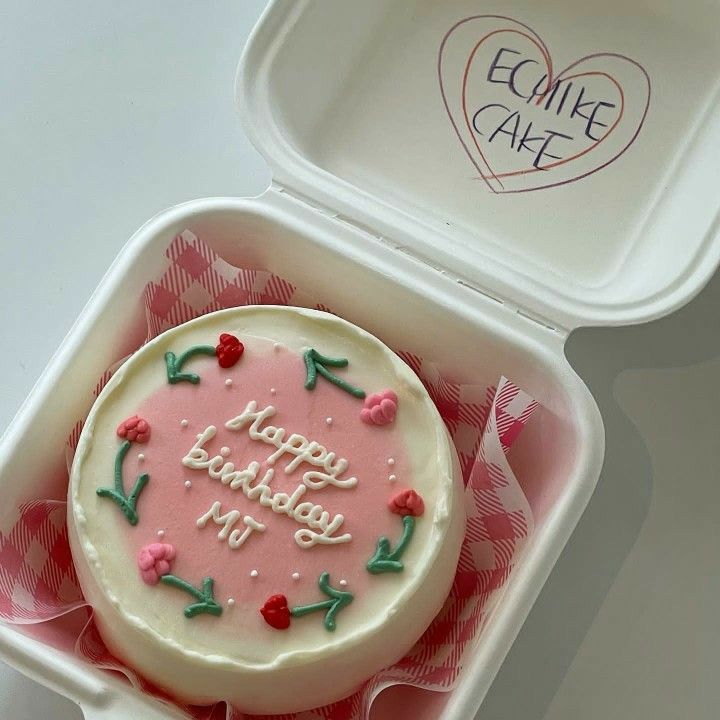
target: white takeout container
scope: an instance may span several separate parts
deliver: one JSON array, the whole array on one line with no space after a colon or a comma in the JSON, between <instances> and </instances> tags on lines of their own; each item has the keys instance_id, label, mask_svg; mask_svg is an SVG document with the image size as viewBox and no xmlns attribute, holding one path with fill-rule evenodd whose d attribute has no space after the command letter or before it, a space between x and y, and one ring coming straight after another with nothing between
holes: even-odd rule
<instances>
[{"instance_id":1,"label":"white takeout container","mask_svg":"<svg viewBox=\"0 0 720 720\"><path fill-rule=\"evenodd\" d=\"M145 224L122 250L0 443L1 529L7 529L20 502L38 497L49 477L57 478L57 498L64 497L64 444L73 423L87 412L96 380L109 365L140 344L144 335L143 308L126 304L165 268L164 251L177 233L188 228L231 263L271 270L285 277L347 319L371 331L396 348L413 351L437 362L446 374L462 382L494 383L503 372L544 405L513 449L512 463L534 511L537 528L478 638L455 688L446 694L391 690L374 717L391 716L393 692L403 703L399 717L472 719L595 487L604 454L604 431L596 404L563 355L568 334L579 326L639 323L671 312L696 294L715 271L719 254L720 120L717 93L717 32L720 10L696 0L678 5L670 0L609 0L601 8L583 0L510 0L502 4L503 21L544 38L558 68L569 66L580 56L606 51L633 57L647 71L652 87L649 109L634 143L613 163L576 183L519 194L493 194L461 144L442 101L438 78L445 76L448 101L457 89L451 64L463 71L463 42L498 27L464 20L494 10L475 0L327 0L276 0L270 4L250 38L237 77L237 97L249 135L273 170L273 184L256 199L213 198L194 201L166 210ZM35 679L79 703L87 718L182 717L74 656L61 622L49 638L40 626L0 626L0 656ZM623 78L629 118L642 102L643 84L638 75ZM441 41L454 25L470 35L450 35L448 55L437 60ZM525 42L505 28L502 46ZM616 58L607 73L618 73Z\"/></svg>"}]
</instances>

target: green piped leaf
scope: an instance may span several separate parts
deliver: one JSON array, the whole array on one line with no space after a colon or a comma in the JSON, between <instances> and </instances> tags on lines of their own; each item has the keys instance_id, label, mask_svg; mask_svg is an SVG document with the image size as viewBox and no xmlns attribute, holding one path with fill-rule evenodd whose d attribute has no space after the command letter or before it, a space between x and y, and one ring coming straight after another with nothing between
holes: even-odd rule
<instances>
[{"instance_id":1,"label":"green piped leaf","mask_svg":"<svg viewBox=\"0 0 720 720\"><path fill-rule=\"evenodd\" d=\"M362 399L366 396L365 391L349 383L345 380L329 371L325 366L334 367L346 367L348 364L348 360L344 358L331 358L322 355L312 348L310 348L305 351L303 356L306 368L306 378L304 386L306 389L311 390L315 388L318 374L326 379L333 384L357 398Z\"/></svg>"},{"instance_id":2,"label":"green piped leaf","mask_svg":"<svg viewBox=\"0 0 720 720\"><path fill-rule=\"evenodd\" d=\"M198 601L185 607L184 614L187 618L192 618L199 614L203 613L218 616L222 614L222 606L214 599L213 590L214 580L210 577L203 578L201 589L196 588L188 582L178 577L171 574L161 576L160 580L166 584L181 590L189 594Z\"/></svg>"},{"instance_id":3,"label":"green piped leaf","mask_svg":"<svg viewBox=\"0 0 720 720\"><path fill-rule=\"evenodd\" d=\"M122 472L123 461L132 443L126 440L121 445L116 455L114 473L114 488L101 487L96 489L96 494L101 497L105 497L117 504L131 525L137 525L139 519L137 511L137 502L142 491L149 481L149 475L144 473L138 476L129 495L125 494Z\"/></svg>"},{"instance_id":4,"label":"green piped leaf","mask_svg":"<svg viewBox=\"0 0 720 720\"><path fill-rule=\"evenodd\" d=\"M200 376L195 373L184 373L180 371L187 360L196 355L201 355L216 356L216 350L213 346L199 345L190 348L179 356L170 351L165 354L165 358L168 383L175 384L185 381L197 385L200 381Z\"/></svg>"},{"instance_id":5,"label":"green piped leaf","mask_svg":"<svg viewBox=\"0 0 720 720\"><path fill-rule=\"evenodd\" d=\"M329 572L323 572L319 577L318 584L323 593L327 595L330 599L303 606L297 606L290 609L291 616L296 617L300 617L321 610L326 610L324 621L324 626L327 631L332 632L336 629L336 615L345 607L351 603L354 597L351 593L333 588L329 583Z\"/></svg>"},{"instance_id":6,"label":"green piped leaf","mask_svg":"<svg viewBox=\"0 0 720 720\"><path fill-rule=\"evenodd\" d=\"M130 495L126 497L123 493L119 493L111 488L101 487L96 490L97 495L101 497L107 497L117 504L131 525L137 525L139 519L137 511L137 501L142 489L146 486L149 481L149 475L143 474L137 478Z\"/></svg>"},{"instance_id":7,"label":"green piped leaf","mask_svg":"<svg viewBox=\"0 0 720 720\"><path fill-rule=\"evenodd\" d=\"M415 523L415 517L407 515L402 518L403 524L403 532L400 540L393 551L390 542L386 536L381 536L378 540L376 550L372 558L368 561L366 566L368 571L373 574L381 574L387 572L401 572L405 569L401 559L410 542L414 531Z\"/></svg>"}]
</instances>

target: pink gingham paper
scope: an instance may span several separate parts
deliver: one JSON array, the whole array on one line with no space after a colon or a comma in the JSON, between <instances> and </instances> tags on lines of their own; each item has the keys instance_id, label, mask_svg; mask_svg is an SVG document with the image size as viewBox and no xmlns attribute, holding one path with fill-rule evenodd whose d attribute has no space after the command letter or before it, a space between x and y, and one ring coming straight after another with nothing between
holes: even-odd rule
<instances>
[{"instance_id":1,"label":"pink gingham paper","mask_svg":"<svg viewBox=\"0 0 720 720\"><path fill-rule=\"evenodd\" d=\"M296 715L273 716L275 720L360 720L368 717L373 700L384 689L397 683L435 691L449 690L462 670L466 651L472 644L534 527L530 508L506 458L507 453L536 408L538 403L506 378L500 378L496 389L456 384L443 377L432 363L411 353L398 353L419 376L439 410L458 451L464 483L467 518L466 534L453 586L442 610L409 654L396 664L376 674L348 699ZM328 311L285 280L269 272L233 267L188 230L175 239L166 252L170 264L160 280L146 286L144 298L149 340L169 328L211 311L248 304L276 304L309 306ZM14 623L43 622L84 605L70 556L65 519L65 502L38 500L19 508L19 520L7 534L0 534L0 619ZM152 694L166 702L170 700L132 670L110 655L91 618L76 643L76 652L96 666L122 672L136 689ZM68 438L67 456L70 463L83 426L79 419ZM190 717L204 720L212 714L213 708L182 707ZM101 376L94 391L97 396L117 368L118 363ZM227 720L249 720L253 717L227 706Z\"/></svg>"}]
</instances>

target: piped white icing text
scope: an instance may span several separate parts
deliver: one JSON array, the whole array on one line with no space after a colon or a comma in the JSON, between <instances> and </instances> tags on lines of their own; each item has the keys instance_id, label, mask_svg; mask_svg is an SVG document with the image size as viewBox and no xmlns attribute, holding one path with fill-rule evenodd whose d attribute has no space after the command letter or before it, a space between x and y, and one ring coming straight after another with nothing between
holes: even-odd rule
<instances>
[{"instance_id":1,"label":"piped white icing text","mask_svg":"<svg viewBox=\"0 0 720 720\"><path fill-rule=\"evenodd\" d=\"M222 541L227 540L228 544L231 549L237 549L243 545L253 531L264 532L266 528L264 524L257 521L251 516L247 515L243 516L243 522L246 527L243 531L236 529L232 529L242 515L238 510L232 510L221 516L221 509L222 505L220 501L216 501L207 512L197 519L196 523L198 528L204 528L210 518L218 525L223 525L222 529L218 533L218 539Z\"/></svg>"},{"instance_id":2,"label":"piped white icing text","mask_svg":"<svg viewBox=\"0 0 720 720\"><path fill-rule=\"evenodd\" d=\"M326 472L310 471L303 474L303 482L308 488L316 490L324 488L329 484L342 488L351 488L357 485L357 477L338 479L338 475L342 474L348 467L348 461L343 458L337 458L335 452L330 452L323 446L315 441L311 441L299 434L293 433L288 436L284 428L268 425L261 429L262 424L277 413L275 406L270 405L261 410L257 410L257 404L255 400L248 402L244 412L225 423L225 428L238 431L250 422L248 433L251 439L258 440L274 446L277 450L266 459L267 464L272 465L284 454L294 455L294 459L287 463L284 469L285 473L291 473L303 462L323 468Z\"/></svg>"},{"instance_id":3,"label":"piped white icing text","mask_svg":"<svg viewBox=\"0 0 720 720\"><path fill-rule=\"evenodd\" d=\"M296 543L302 548L310 548L318 544L336 544L350 542L352 537L349 533L337 534L345 520L342 514L332 515L320 505L301 500L308 489L319 490L330 485L342 488L353 488L357 483L357 478L340 479L336 477L347 468L347 461L326 450L323 446L296 434L286 437L285 429L268 426L261 429L262 423L276 412L272 405L259 412L255 402L251 401L244 412L226 424L229 429L240 429L250 422L249 437L274 445L276 449L266 460L266 464L273 465L278 458L287 453L295 456L285 467L285 472L290 473L302 462L323 468L324 472L308 471L303 476L303 482L289 495L283 492L273 492L270 485L275 473L274 467L267 468L259 481L261 465L258 461L251 461L246 468L237 469L233 463L221 455L210 456L204 445L216 435L217 427L210 425L202 432L193 446L183 458L182 463L186 468L207 470L209 476L234 490L241 490L248 499L257 501L274 512L287 515L307 527L297 530L294 535ZM220 503L216 502L205 515L198 519L198 526L204 527L209 518L224 526L218 535L220 540L233 537L230 528L240 519L240 512L235 510L221 516ZM249 526L241 543L239 530L234 542L238 548L252 532Z\"/></svg>"}]
</instances>

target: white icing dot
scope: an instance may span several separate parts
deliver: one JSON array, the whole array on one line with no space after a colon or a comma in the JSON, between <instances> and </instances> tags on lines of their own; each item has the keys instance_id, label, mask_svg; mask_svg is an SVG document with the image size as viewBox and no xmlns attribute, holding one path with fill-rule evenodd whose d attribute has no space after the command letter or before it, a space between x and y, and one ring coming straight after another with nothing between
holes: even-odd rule
<instances>
[{"instance_id":1,"label":"white icing dot","mask_svg":"<svg viewBox=\"0 0 720 720\"><path fill-rule=\"evenodd\" d=\"M276 393L277 392L275 388L270 388L270 394L274 396Z\"/></svg>"},{"instance_id":2,"label":"white icing dot","mask_svg":"<svg viewBox=\"0 0 720 720\"><path fill-rule=\"evenodd\" d=\"M344 587L345 585L346 587L348 583L347 580L343 579L342 578L339 582L340 585Z\"/></svg>"},{"instance_id":3,"label":"white icing dot","mask_svg":"<svg viewBox=\"0 0 720 720\"><path fill-rule=\"evenodd\" d=\"M157 531L157 533L158 537L163 538L165 535L165 531L161 529Z\"/></svg>"},{"instance_id":4,"label":"white icing dot","mask_svg":"<svg viewBox=\"0 0 720 720\"><path fill-rule=\"evenodd\" d=\"M300 573L298 572L293 572L291 578L296 581L300 579Z\"/></svg>"},{"instance_id":5,"label":"white icing dot","mask_svg":"<svg viewBox=\"0 0 720 720\"><path fill-rule=\"evenodd\" d=\"M190 480L186 480L184 483L185 488L189 489L192 485L192 483Z\"/></svg>"},{"instance_id":6,"label":"white icing dot","mask_svg":"<svg viewBox=\"0 0 720 720\"><path fill-rule=\"evenodd\" d=\"M231 597L227 600L227 604L229 607L233 607L235 604L235 599Z\"/></svg>"},{"instance_id":7,"label":"white icing dot","mask_svg":"<svg viewBox=\"0 0 720 720\"><path fill-rule=\"evenodd\" d=\"M259 573L257 569L253 569L250 573L250 577L254 578L258 577Z\"/></svg>"},{"instance_id":8,"label":"white icing dot","mask_svg":"<svg viewBox=\"0 0 720 720\"><path fill-rule=\"evenodd\" d=\"M275 352L279 352L281 348L281 344L277 342L275 344L274 342L273 348Z\"/></svg>"},{"instance_id":9,"label":"white icing dot","mask_svg":"<svg viewBox=\"0 0 720 720\"><path fill-rule=\"evenodd\" d=\"M332 417L327 417L325 422L328 426L332 425L333 421Z\"/></svg>"},{"instance_id":10,"label":"white icing dot","mask_svg":"<svg viewBox=\"0 0 720 720\"><path fill-rule=\"evenodd\" d=\"M394 482L397 480L397 476L393 474L391 474L388 479L389 479L390 482Z\"/></svg>"},{"instance_id":11,"label":"white icing dot","mask_svg":"<svg viewBox=\"0 0 720 720\"><path fill-rule=\"evenodd\" d=\"M186 428L188 427L189 423L187 419L182 419L180 422L181 427Z\"/></svg>"},{"instance_id":12,"label":"white icing dot","mask_svg":"<svg viewBox=\"0 0 720 720\"><path fill-rule=\"evenodd\" d=\"M198 440L201 440L203 436L201 435L203 434L197 434L196 437Z\"/></svg>"},{"instance_id":13,"label":"white icing dot","mask_svg":"<svg viewBox=\"0 0 720 720\"><path fill-rule=\"evenodd\" d=\"M137 457L140 462L144 461L145 460L145 456L143 453L139 453Z\"/></svg>"},{"instance_id":14,"label":"white icing dot","mask_svg":"<svg viewBox=\"0 0 720 720\"><path fill-rule=\"evenodd\" d=\"M388 459L387 464L390 466L394 466L395 464L395 459L391 457L391 458Z\"/></svg>"},{"instance_id":15,"label":"white icing dot","mask_svg":"<svg viewBox=\"0 0 720 720\"><path fill-rule=\"evenodd\" d=\"M229 456L230 452L230 451L229 447L225 446L223 446L220 450L220 452L221 456L225 457Z\"/></svg>"},{"instance_id":16,"label":"white icing dot","mask_svg":"<svg viewBox=\"0 0 720 720\"><path fill-rule=\"evenodd\" d=\"M232 379L229 378L225 380L225 385L228 387L232 386L233 382Z\"/></svg>"}]
</instances>

